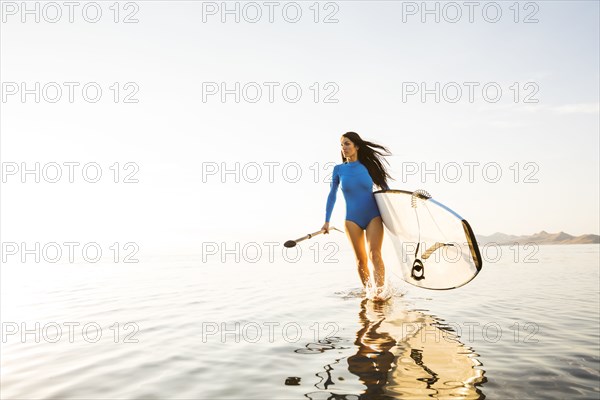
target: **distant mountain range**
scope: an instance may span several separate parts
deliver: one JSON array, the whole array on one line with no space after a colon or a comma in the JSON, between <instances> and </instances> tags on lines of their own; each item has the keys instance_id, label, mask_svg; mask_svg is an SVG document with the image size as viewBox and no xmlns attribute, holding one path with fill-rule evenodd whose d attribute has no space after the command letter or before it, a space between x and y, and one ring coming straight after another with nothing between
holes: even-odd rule
<instances>
[{"instance_id":1,"label":"distant mountain range","mask_svg":"<svg viewBox=\"0 0 600 400\"><path fill-rule=\"evenodd\" d=\"M600 244L600 235L588 234L577 236L573 236L564 232L554 233L549 233L545 231L542 231L531 235L523 235L519 236L515 235L510 235L498 232L488 236L476 235L477 240L480 245L488 243L495 243L499 245L509 245L517 243L522 244L529 244L534 243L542 245L543 244Z\"/></svg>"}]
</instances>

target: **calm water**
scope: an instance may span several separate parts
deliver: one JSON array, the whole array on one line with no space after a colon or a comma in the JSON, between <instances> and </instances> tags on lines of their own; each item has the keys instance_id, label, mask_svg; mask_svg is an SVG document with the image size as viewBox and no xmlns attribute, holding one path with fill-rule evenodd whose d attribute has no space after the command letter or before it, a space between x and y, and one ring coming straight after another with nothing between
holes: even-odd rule
<instances>
[{"instance_id":1,"label":"calm water","mask_svg":"<svg viewBox=\"0 0 600 400\"><path fill-rule=\"evenodd\" d=\"M401 292L385 304L377 304L362 299L351 253L339 251L331 264L304 257L295 263L278 258L251 263L211 260L204 264L200 256L143 258L140 264L6 265L2 269L2 321L1 394L4 399L68 398L75 399L341 399L446 398L535 399L599 398L599 350L599 245L574 245L570 246L541 246L533 256L530 250L504 248L501 257L488 253L482 273L465 287L450 291L434 292L398 284ZM30 331L22 338L23 327Z\"/></svg>"}]
</instances>

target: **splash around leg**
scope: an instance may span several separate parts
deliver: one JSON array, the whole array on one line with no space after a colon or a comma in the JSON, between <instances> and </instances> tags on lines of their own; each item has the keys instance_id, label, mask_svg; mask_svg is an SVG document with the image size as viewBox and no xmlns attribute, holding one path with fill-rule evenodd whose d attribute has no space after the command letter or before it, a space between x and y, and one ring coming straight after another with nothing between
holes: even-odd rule
<instances>
[{"instance_id":1,"label":"splash around leg","mask_svg":"<svg viewBox=\"0 0 600 400\"><path fill-rule=\"evenodd\" d=\"M387 279L383 286L376 286L373 282L371 278L365 287L365 297L370 300L376 302L383 302L388 300L392 298L395 293L395 291L391 285L389 284Z\"/></svg>"}]
</instances>

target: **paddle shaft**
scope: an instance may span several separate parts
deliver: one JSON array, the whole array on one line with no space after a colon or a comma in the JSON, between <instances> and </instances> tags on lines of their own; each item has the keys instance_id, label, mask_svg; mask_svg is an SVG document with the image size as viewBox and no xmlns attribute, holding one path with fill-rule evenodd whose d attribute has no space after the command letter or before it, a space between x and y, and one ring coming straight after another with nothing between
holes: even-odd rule
<instances>
[{"instance_id":1,"label":"paddle shaft","mask_svg":"<svg viewBox=\"0 0 600 400\"><path fill-rule=\"evenodd\" d=\"M325 232L325 229L322 229L318 231L313 233L308 234L302 237L292 241L287 241L285 244L286 247L292 247L296 245L298 243L302 241L306 240L323 233ZM330 227L329 230L336 230L342 232L344 232L334 227Z\"/></svg>"}]
</instances>

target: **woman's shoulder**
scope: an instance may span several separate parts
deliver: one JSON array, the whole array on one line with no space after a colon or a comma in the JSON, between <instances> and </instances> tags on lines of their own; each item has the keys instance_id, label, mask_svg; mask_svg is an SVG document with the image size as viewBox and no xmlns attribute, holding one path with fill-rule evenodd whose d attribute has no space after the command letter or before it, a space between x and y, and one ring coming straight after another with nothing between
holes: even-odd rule
<instances>
[{"instance_id":1,"label":"woman's shoulder","mask_svg":"<svg viewBox=\"0 0 600 400\"><path fill-rule=\"evenodd\" d=\"M349 166L353 164L355 164L355 162L351 163L346 162L342 162L342 163L337 164L334 166L338 168L340 167ZM357 164L361 164L359 161Z\"/></svg>"},{"instance_id":2,"label":"woman's shoulder","mask_svg":"<svg viewBox=\"0 0 600 400\"><path fill-rule=\"evenodd\" d=\"M334 167L334 171L338 172L341 171L346 170L351 171L355 171L363 169L366 170L366 168L363 164L359 162L355 162L349 163L343 162L345 163L336 164Z\"/></svg>"},{"instance_id":3,"label":"woman's shoulder","mask_svg":"<svg viewBox=\"0 0 600 400\"><path fill-rule=\"evenodd\" d=\"M333 172L335 173L339 173L344 170L348 165L349 164L345 163L346 162L334 165Z\"/></svg>"}]
</instances>

